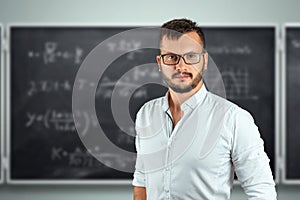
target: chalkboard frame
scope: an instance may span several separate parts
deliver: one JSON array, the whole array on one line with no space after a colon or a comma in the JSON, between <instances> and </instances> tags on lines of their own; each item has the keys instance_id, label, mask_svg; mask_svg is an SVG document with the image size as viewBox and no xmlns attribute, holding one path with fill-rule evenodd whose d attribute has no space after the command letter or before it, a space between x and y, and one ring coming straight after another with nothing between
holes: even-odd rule
<instances>
[{"instance_id":1,"label":"chalkboard frame","mask_svg":"<svg viewBox=\"0 0 300 200\"><path fill-rule=\"evenodd\" d=\"M3 164L4 160L4 131L5 133L4 124L5 126L4 119L4 113L5 115L4 108L5 110L4 101L5 96L4 89L4 82L5 84L4 77L4 57L3 55L5 50L4 45L4 33L3 26L4 25L0 24L0 52L1 50L0 57L0 101L0 111L1 109L0 118L0 157L1 155L0 162L0 171L1 169L0 176L0 184L4 183L4 168Z\"/></svg>"},{"instance_id":2,"label":"chalkboard frame","mask_svg":"<svg viewBox=\"0 0 300 200\"><path fill-rule=\"evenodd\" d=\"M281 160L281 156L280 152L281 146L280 146L281 118L280 119L281 114L280 110L281 106L280 102L281 92L280 87L281 89L281 80L280 73L281 75L280 66L280 52L281 46L280 31L280 27L277 23L275 26L275 55L275 80L274 78L275 84L275 109L275 145L275 149L274 153L275 153L274 157L275 161L274 160L275 166L275 183L278 184L280 180L280 176L281 164L280 165Z\"/></svg>"},{"instance_id":3,"label":"chalkboard frame","mask_svg":"<svg viewBox=\"0 0 300 200\"><path fill-rule=\"evenodd\" d=\"M281 85L282 89L281 101L282 103L281 107L282 117L282 131L282 141L281 145L282 149L282 163L281 161L282 169L282 183L288 185L300 185L300 178L291 180L292 179L287 178L287 168L286 164L287 160L287 150L286 152L287 144L287 101L286 97L287 93L287 45L287 29L290 28L300 28L300 23L285 23L282 27L282 61L281 65L282 65L281 77L282 83Z\"/></svg>"},{"instance_id":4,"label":"chalkboard frame","mask_svg":"<svg viewBox=\"0 0 300 200\"><path fill-rule=\"evenodd\" d=\"M6 148L7 156L8 156L7 163L8 166L7 171L7 184L29 184L33 185L37 184L50 185L59 185L70 184L81 185L86 184L109 185L130 185L132 181L131 179L127 180L118 180L120 179L110 180L101 179L93 180L62 180L58 179L54 180L27 180L23 179L21 180L11 179L10 168L11 157L10 150L10 142L11 132L10 128L11 122L11 118L10 114L11 108L10 102L11 76L10 67L11 69L10 59L11 59L10 55L11 41L10 42L11 29L23 27L28 28L30 27L35 28L39 28L43 27L48 28L78 28L93 27L97 28L106 27L124 27L128 28L133 27L141 27L160 26L153 24L133 24L129 23L123 24L72 24L48 23L44 24L28 23L16 23L12 24L8 24L7 27L8 50L6 56L7 60L6 81L6 102L7 110L5 118L6 118L7 132L6 142L7 142ZM274 83L274 98L275 105L274 103L275 114L274 119L275 124L274 131L275 129L274 160L275 165L274 170L276 175L275 182L278 183L279 177L278 160L279 144L278 146L279 132L279 94L279 69L278 60L279 62L278 50L279 28L278 24L264 23L254 23L244 24L238 23L230 24L232 23L217 24L211 23L207 24L202 22L201 26L204 28L268 28L274 28L275 39L274 44L275 44L274 53L275 72ZM238 180L233 183L238 185Z\"/></svg>"}]
</instances>

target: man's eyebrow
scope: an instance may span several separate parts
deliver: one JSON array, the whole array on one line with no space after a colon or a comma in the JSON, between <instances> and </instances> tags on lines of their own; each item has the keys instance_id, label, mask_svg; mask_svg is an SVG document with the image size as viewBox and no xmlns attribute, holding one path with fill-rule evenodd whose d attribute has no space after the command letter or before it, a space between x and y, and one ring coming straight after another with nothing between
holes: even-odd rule
<instances>
[{"instance_id":1,"label":"man's eyebrow","mask_svg":"<svg viewBox=\"0 0 300 200\"><path fill-rule=\"evenodd\" d=\"M195 51L190 51L186 52L183 54L181 55L190 54L197 54L199 52Z\"/></svg>"},{"instance_id":2,"label":"man's eyebrow","mask_svg":"<svg viewBox=\"0 0 300 200\"><path fill-rule=\"evenodd\" d=\"M188 51L190 52L186 52L185 54L196 53L198 52L195 51Z\"/></svg>"},{"instance_id":3,"label":"man's eyebrow","mask_svg":"<svg viewBox=\"0 0 300 200\"><path fill-rule=\"evenodd\" d=\"M177 53L167 51L163 54L175 54Z\"/></svg>"},{"instance_id":4,"label":"man's eyebrow","mask_svg":"<svg viewBox=\"0 0 300 200\"><path fill-rule=\"evenodd\" d=\"M186 52L183 54L197 53L199 52L195 51L191 50L191 51ZM176 55L178 54L170 51L165 51L164 55L165 54L176 54ZM180 55L179 53L178 55Z\"/></svg>"}]
</instances>

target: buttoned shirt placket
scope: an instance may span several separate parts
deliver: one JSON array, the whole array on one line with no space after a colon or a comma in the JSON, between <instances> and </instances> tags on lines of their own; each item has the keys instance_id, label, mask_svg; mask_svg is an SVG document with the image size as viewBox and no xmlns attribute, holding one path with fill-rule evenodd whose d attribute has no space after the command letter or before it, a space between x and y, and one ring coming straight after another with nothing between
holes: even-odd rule
<instances>
[{"instance_id":1,"label":"buttoned shirt placket","mask_svg":"<svg viewBox=\"0 0 300 200\"><path fill-rule=\"evenodd\" d=\"M171 199L171 193L170 189L171 185L172 159L172 147L175 148L177 148L172 146L178 130L179 128L180 130L181 124L185 120L185 116L187 116L188 115L187 110L187 105L183 104L182 107L183 115L174 128L173 127L173 122L172 115L169 108L166 111L165 110L167 123L164 124L166 124L166 128L168 135L167 134L168 138L166 153L165 161L164 174L164 188L165 196L167 200ZM184 114L185 112L186 114L186 115Z\"/></svg>"}]
</instances>

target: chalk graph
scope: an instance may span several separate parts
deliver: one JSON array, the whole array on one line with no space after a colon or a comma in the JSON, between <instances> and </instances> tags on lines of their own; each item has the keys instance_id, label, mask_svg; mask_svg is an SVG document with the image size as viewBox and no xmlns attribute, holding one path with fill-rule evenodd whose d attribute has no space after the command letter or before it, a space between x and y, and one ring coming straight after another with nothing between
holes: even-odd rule
<instances>
[{"instance_id":1,"label":"chalk graph","mask_svg":"<svg viewBox=\"0 0 300 200\"><path fill-rule=\"evenodd\" d=\"M231 100L240 99L258 100L258 96L254 94L251 94L251 87L249 79L249 72L247 68L246 67L232 68L234 67L229 67L222 70L221 69L221 73L225 87L226 91L226 95L228 99L233 99Z\"/></svg>"},{"instance_id":2,"label":"chalk graph","mask_svg":"<svg viewBox=\"0 0 300 200\"><path fill-rule=\"evenodd\" d=\"M219 68L225 88L226 94L226 98L232 100L258 100L259 96L251 92L251 88L250 77L249 72L247 67L224 67L220 69ZM216 77L214 77L214 73L210 73L208 72L206 76L208 80L212 80Z\"/></svg>"}]
</instances>

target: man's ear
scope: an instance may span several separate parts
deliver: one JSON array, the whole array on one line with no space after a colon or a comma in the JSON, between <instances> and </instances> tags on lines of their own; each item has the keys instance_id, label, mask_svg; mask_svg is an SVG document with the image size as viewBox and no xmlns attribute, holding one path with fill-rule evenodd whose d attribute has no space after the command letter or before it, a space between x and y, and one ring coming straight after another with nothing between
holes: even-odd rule
<instances>
[{"instance_id":1,"label":"man's ear","mask_svg":"<svg viewBox=\"0 0 300 200\"><path fill-rule=\"evenodd\" d=\"M204 55L204 70L206 70L208 66L208 55L207 51Z\"/></svg>"},{"instance_id":2,"label":"man's ear","mask_svg":"<svg viewBox=\"0 0 300 200\"><path fill-rule=\"evenodd\" d=\"M158 70L161 71L161 57L160 56L156 56L156 60L158 65Z\"/></svg>"}]
</instances>

